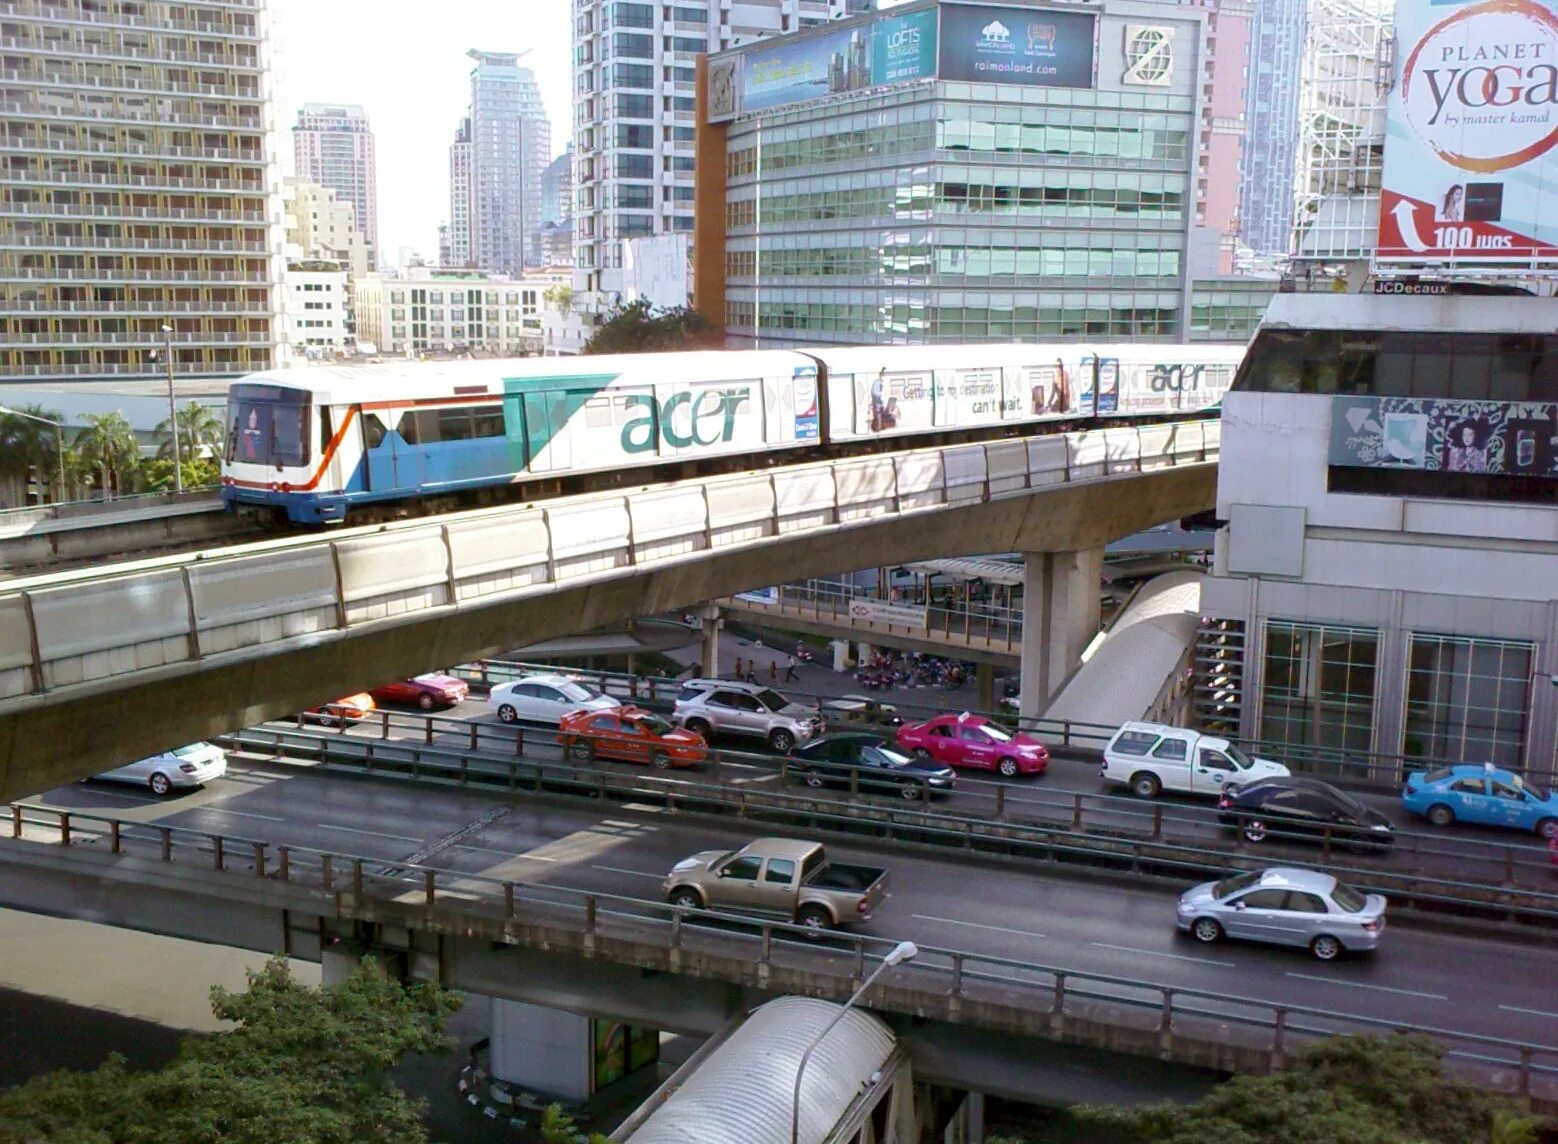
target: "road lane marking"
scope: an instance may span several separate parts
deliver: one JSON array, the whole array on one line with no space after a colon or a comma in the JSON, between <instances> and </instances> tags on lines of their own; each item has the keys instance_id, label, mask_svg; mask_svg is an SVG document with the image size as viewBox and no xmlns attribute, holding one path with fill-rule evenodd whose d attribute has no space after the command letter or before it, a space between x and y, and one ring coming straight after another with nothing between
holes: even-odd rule
<instances>
[{"instance_id":1,"label":"road lane marking","mask_svg":"<svg viewBox=\"0 0 1558 1144\"><path fill-rule=\"evenodd\" d=\"M1092 946L1109 950L1170 959L1229 968L1238 968L1235 964L1219 960L1116 945L1106 943L1090 942Z\"/></svg>"},{"instance_id":2,"label":"road lane marking","mask_svg":"<svg viewBox=\"0 0 1558 1144\"><path fill-rule=\"evenodd\" d=\"M202 806L189 809L201 810L230 815L275 822L283 822L287 819L282 816L275 816L234 810L212 806Z\"/></svg>"},{"instance_id":3,"label":"road lane marking","mask_svg":"<svg viewBox=\"0 0 1558 1144\"><path fill-rule=\"evenodd\" d=\"M1041 933L996 926L928 915L912 914L914 919L997 932L1011 935L1042 939L1046 936Z\"/></svg>"},{"instance_id":4,"label":"road lane marking","mask_svg":"<svg viewBox=\"0 0 1558 1144\"><path fill-rule=\"evenodd\" d=\"M422 838L351 828L329 824L316 824L317 829L337 831L398 841L419 842Z\"/></svg>"},{"instance_id":5,"label":"road lane marking","mask_svg":"<svg viewBox=\"0 0 1558 1144\"><path fill-rule=\"evenodd\" d=\"M1499 1004L1498 1009L1509 1012L1548 1018L1558 1019L1558 1012L1544 1011L1542 1010Z\"/></svg>"},{"instance_id":6,"label":"road lane marking","mask_svg":"<svg viewBox=\"0 0 1558 1144\"><path fill-rule=\"evenodd\" d=\"M644 878L650 878L662 881L665 875L598 864L593 864L592 868L603 871Z\"/></svg>"},{"instance_id":7,"label":"road lane marking","mask_svg":"<svg viewBox=\"0 0 1558 1144\"><path fill-rule=\"evenodd\" d=\"M1361 988L1401 995L1433 1000L1448 1001L1448 997L1444 995L1350 981L1335 978L1288 971L1285 976L1293 978L1354 988Z\"/></svg>"}]
</instances>

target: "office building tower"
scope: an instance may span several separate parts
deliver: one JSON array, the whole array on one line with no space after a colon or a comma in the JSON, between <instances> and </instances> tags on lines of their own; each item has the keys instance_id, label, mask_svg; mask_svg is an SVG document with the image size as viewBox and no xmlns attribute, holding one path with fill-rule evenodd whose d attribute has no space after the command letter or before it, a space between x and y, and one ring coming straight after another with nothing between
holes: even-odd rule
<instances>
[{"instance_id":1,"label":"office building tower","mask_svg":"<svg viewBox=\"0 0 1558 1144\"><path fill-rule=\"evenodd\" d=\"M6 163L0 170L0 379L162 376L165 324L171 327L173 366L179 375L234 375L271 367L277 359L281 236L268 135L271 124L265 16L262 0L54 0L4 3L0 14L5 61L0 83Z\"/></svg>"},{"instance_id":2,"label":"office building tower","mask_svg":"<svg viewBox=\"0 0 1558 1144\"><path fill-rule=\"evenodd\" d=\"M1241 175L1246 139L1246 79L1253 9L1248 0L1180 0L1181 7L1204 10L1207 22L1202 47L1201 102L1194 201L1194 228L1189 266L1192 274L1204 276L1231 274L1240 214ZM1128 62L1142 57L1149 61L1136 67L1153 67L1151 55L1141 57L1144 47L1139 38L1127 48Z\"/></svg>"},{"instance_id":3,"label":"office building tower","mask_svg":"<svg viewBox=\"0 0 1558 1144\"><path fill-rule=\"evenodd\" d=\"M366 113L361 106L309 103L299 111L297 123L292 129L297 177L333 190L338 198L352 203L355 208L357 226L370 250L370 262L376 266L378 249L375 144Z\"/></svg>"},{"instance_id":4,"label":"office building tower","mask_svg":"<svg viewBox=\"0 0 1558 1144\"><path fill-rule=\"evenodd\" d=\"M570 141L564 153L553 160L543 173L541 183L541 204L539 221L541 226L563 224L573 217L573 173L574 151Z\"/></svg>"},{"instance_id":5,"label":"office building tower","mask_svg":"<svg viewBox=\"0 0 1558 1144\"><path fill-rule=\"evenodd\" d=\"M472 265L471 219L472 209L470 118L462 118L449 154L449 213L447 258L441 248L440 266L463 268Z\"/></svg>"},{"instance_id":6,"label":"office building tower","mask_svg":"<svg viewBox=\"0 0 1558 1144\"><path fill-rule=\"evenodd\" d=\"M1243 186L1240 216L1242 240L1258 254L1287 254L1293 217L1295 163L1298 140L1299 85L1303 52L1307 0L1265 0L1256 7L1249 56Z\"/></svg>"},{"instance_id":7,"label":"office building tower","mask_svg":"<svg viewBox=\"0 0 1558 1144\"><path fill-rule=\"evenodd\" d=\"M519 54L472 50L470 121L471 165L471 262L479 269L519 277L526 266L541 261L535 234L541 209L541 175L552 160L550 128L532 70L518 66Z\"/></svg>"}]
</instances>

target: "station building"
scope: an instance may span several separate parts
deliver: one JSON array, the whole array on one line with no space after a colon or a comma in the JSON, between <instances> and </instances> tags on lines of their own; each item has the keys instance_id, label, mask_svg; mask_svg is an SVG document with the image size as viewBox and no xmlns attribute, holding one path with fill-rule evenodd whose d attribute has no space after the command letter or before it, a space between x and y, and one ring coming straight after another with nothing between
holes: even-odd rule
<instances>
[{"instance_id":1,"label":"station building","mask_svg":"<svg viewBox=\"0 0 1558 1144\"><path fill-rule=\"evenodd\" d=\"M1329 759L1347 772L1443 762L1491 762L1542 777L1553 776L1558 705L1558 322L1550 298L1291 294L1275 299L1223 409L1217 516L1227 525L1218 535L1212 574L1202 586L1197 706L1200 718L1289 755Z\"/></svg>"},{"instance_id":2,"label":"station building","mask_svg":"<svg viewBox=\"0 0 1558 1144\"><path fill-rule=\"evenodd\" d=\"M1048 7L926 0L713 54L700 63L696 180L695 304L724 328L730 346L999 341L1051 339L1245 340L1275 284L1215 280L1218 237L1196 226L1204 114L1212 99L1210 9L1131 0Z\"/></svg>"}]
</instances>

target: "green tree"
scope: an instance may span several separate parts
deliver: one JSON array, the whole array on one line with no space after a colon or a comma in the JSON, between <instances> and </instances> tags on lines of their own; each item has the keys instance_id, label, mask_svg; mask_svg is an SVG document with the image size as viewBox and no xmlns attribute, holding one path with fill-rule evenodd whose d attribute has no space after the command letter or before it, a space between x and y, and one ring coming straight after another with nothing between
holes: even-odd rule
<instances>
[{"instance_id":1,"label":"green tree","mask_svg":"<svg viewBox=\"0 0 1558 1144\"><path fill-rule=\"evenodd\" d=\"M9 486L17 492L4 498L11 504L21 504L28 475L35 475L40 485L52 488L58 484L58 437L55 427L17 414L25 414L57 422L63 420L63 413L33 404L18 406L16 413L0 413L0 486ZM64 499L65 490L56 490L55 499Z\"/></svg>"},{"instance_id":2,"label":"green tree","mask_svg":"<svg viewBox=\"0 0 1558 1144\"><path fill-rule=\"evenodd\" d=\"M445 1053L453 1047L443 1028L460 1003L437 985L403 985L384 976L370 960L340 984L317 990L297 983L279 958L250 974L246 992L212 989L212 1012L238 1027L206 1038L187 1038L175 1063L154 1072L129 1074L118 1056L90 1073L61 1072L41 1077L0 1096L0 1143L145 1144L425 1144L421 1103L410 1099L389 1080L389 1069L406 1053Z\"/></svg>"},{"instance_id":3,"label":"green tree","mask_svg":"<svg viewBox=\"0 0 1558 1144\"><path fill-rule=\"evenodd\" d=\"M75 438L74 449L96 472L105 497L133 491L140 463L139 447L133 428L118 411L101 414L88 414L82 419L87 423Z\"/></svg>"},{"instance_id":4,"label":"green tree","mask_svg":"<svg viewBox=\"0 0 1558 1144\"><path fill-rule=\"evenodd\" d=\"M181 469L184 490L216 486L220 479L220 470L218 461L210 457L190 457L186 454ZM141 483L146 492L165 492L174 490L176 486L173 476L173 464L169 457L159 457L143 464L140 469Z\"/></svg>"},{"instance_id":5,"label":"green tree","mask_svg":"<svg viewBox=\"0 0 1558 1144\"><path fill-rule=\"evenodd\" d=\"M1226 1082L1193 1106L1161 1105L1138 1109L1084 1108L1077 1117L1103 1141L1128 1141L1135 1144L1475 1144L1506 1138L1521 1141L1520 1131L1534 1131L1535 1123L1522 1119L1509 1099L1443 1076L1441 1046L1422 1036L1332 1037L1305 1049L1291 1068L1267 1076L1241 1076Z\"/></svg>"},{"instance_id":6,"label":"green tree","mask_svg":"<svg viewBox=\"0 0 1558 1144\"><path fill-rule=\"evenodd\" d=\"M544 302L557 310L565 317L571 313L572 306L574 299L574 292L570 286L558 282L544 289L542 296Z\"/></svg>"},{"instance_id":7,"label":"green tree","mask_svg":"<svg viewBox=\"0 0 1558 1144\"><path fill-rule=\"evenodd\" d=\"M539 1126L541 1144L577 1144L585 1138L575 1126L574 1119L562 1110L561 1105L553 1104L544 1109ZM606 1137L598 1133L591 1133L587 1139L589 1144L608 1144Z\"/></svg>"},{"instance_id":8,"label":"green tree","mask_svg":"<svg viewBox=\"0 0 1558 1144\"><path fill-rule=\"evenodd\" d=\"M181 459L185 463L207 457L220 457L224 442L225 426L210 408L197 402L191 402L177 409L178 440ZM166 418L155 427L154 432L161 440L158 452L158 458L171 458L172 450L171 418Z\"/></svg>"},{"instance_id":9,"label":"green tree","mask_svg":"<svg viewBox=\"0 0 1558 1144\"><path fill-rule=\"evenodd\" d=\"M718 342L718 335L712 323L697 311L685 306L655 311L648 299L640 299L626 305L618 305L584 345L581 352L587 354L662 352L714 347Z\"/></svg>"}]
</instances>

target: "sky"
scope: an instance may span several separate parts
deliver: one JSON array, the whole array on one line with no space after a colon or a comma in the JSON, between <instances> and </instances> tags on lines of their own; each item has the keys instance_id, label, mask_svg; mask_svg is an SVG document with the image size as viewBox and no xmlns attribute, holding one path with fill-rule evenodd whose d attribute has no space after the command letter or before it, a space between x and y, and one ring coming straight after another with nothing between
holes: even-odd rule
<instances>
[{"instance_id":1,"label":"sky","mask_svg":"<svg viewBox=\"0 0 1558 1144\"><path fill-rule=\"evenodd\" d=\"M534 70L551 125L554 154L560 154L572 133L570 0L283 0L268 0L272 21L272 63L278 150L283 174L293 174L292 128L300 105L310 102L362 104L369 115L377 150L379 237L384 261L395 263L399 247L409 246L430 257L437 256L437 227L448 215L448 147L469 102L469 49L531 53L519 61Z\"/></svg>"}]
</instances>

